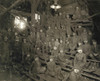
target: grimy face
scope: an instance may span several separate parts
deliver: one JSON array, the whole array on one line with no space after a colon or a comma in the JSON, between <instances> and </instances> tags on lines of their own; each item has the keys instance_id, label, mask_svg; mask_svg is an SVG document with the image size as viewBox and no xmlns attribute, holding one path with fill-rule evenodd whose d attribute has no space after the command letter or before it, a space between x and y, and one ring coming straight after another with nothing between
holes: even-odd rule
<instances>
[{"instance_id":1,"label":"grimy face","mask_svg":"<svg viewBox=\"0 0 100 81\"><path fill-rule=\"evenodd\" d=\"M40 59L37 57L36 56L35 61L38 61Z\"/></svg>"},{"instance_id":2,"label":"grimy face","mask_svg":"<svg viewBox=\"0 0 100 81\"><path fill-rule=\"evenodd\" d=\"M75 34L77 33L73 33L73 36L77 35Z\"/></svg>"},{"instance_id":3,"label":"grimy face","mask_svg":"<svg viewBox=\"0 0 100 81\"><path fill-rule=\"evenodd\" d=\"M83 44L82 43L78 43L79 46Z\"/></svg>"},{"instance_id":4,"label":"grimy face","mask_svg":"<svg viewBox=\"0 0 100 81\"><path fill-rule=\"evenodd\" d=\"M85 39L84 43L88 43L87 39L86 41Z\"/></svg>"},{"instance_id":5,"label":"grimy face","mask_svg":"<svg viewBox=\"0 0 100 81\"><path fill-rule=\"evenodd\" d=\"M74 72L77 73L80 71L78 69L74 69Z\"/></svg>"},{"instance_id":6,"label":"grimy face","mask_svg":"<svg viewBox=\"0 0 100 81\"><path fill-rule=\"evenodd\" d=\"M78 28L82 28L82 26L78 26Z\"/></svg>"},{"instance_id":7,"label":"grimy face","mask_svg":"<svg viewBox=\"0 0 100 81\"><path fill-rule=\"evenodd\" d=\"M63 50L60 50L60 53L63 53Z\"/></svg>"},{"instance_id":8,"label":"grimy face","mask_svg":"<svg viewBox=\"0 0 100 81\"><path fill-rule=\"evenodd\" d=\"M55 40L58 41L58 39Z\"/></svg>"},{"instance_id":9,"label":"grimy face","mask_svg":"<svg viewBox=\"0 0 100 81\"><path fill-rule=\"evenodd\" d=\"M68 16L67 14L67 18L70 18L69 14Z\"/></svg>"},{"instance_id":10,"label":"grimy face","mask_svg":"<svg viewBox=\"0 0 100 81\"><path fill-rule=\"evenodd\" d=\"M40 31L41 32L43 32L42 28Z\"/></svg>"},{"instance_id":11,"label":"grimy face","mask_svg":"<svg viewBox=\"0 0 100 81\"><path fill-rule=\"evenodd\" d=\"M89 35L92 35L91 31L90 33L89 31Z\"/></svg>"},{"instance_id":12,"label":"grimy face","mask_svg":"<svg viewBox=\"0 0 100 81\"><path fill-rule=\"evenodd\" d=\"M53 58L50 58L50 62L54 61L53 60Z\"/></svg>"},{"instance_id":13,"label":"grimy face","mask_svg":"<svg viewBox=\"0 0 100 81\"><path fill-rule=\"evenodd\" d=\"M77 10L79 10L79 7L76 7Z\"/></svg>"},{"instance_id":14,"label":"grimy face","mask_svg":"<svg viewBox=\"0 0 100 81\"><path fill-rule=\"evenodd\" d=\"M93 44L96 45L97 44L94 40Z\"/></svg>"},{"instance_id":15,"label":"grimy face","mask_svg":"<svg viewBox=\"0 0 100 81\"><path fill-rule=\"evenodd\" d=\"M62 39L61 41L60 39L60 43L63 43Z\"/></svg>"},{"instance_id":16,"label":"grimy face","mask_svg":"<svg viewBox=\"0 0 100 81\"><path fill-rule=\"evenodd\" d=\"M62 13L59 13L59 15L62 15Z\"/></svg>"},{"instance_id":17,"label":"grimy face","mask_svg":"<svg viewBox=\"0 0 100 81\"><path fill-rule=\"evenodd\" d=\"M82 53L83 52L82 49L78 49L78 53Z\"/></svg>"},{"instance_id":18,"label":"grimy face","mask_svg":"<svg viewBox=\"0 0 100 81\"><path fill-rule=\"evenodd\" d=\"M51 29L50 25L48 28L49 29Z\"/></svg>"}]
</instances>

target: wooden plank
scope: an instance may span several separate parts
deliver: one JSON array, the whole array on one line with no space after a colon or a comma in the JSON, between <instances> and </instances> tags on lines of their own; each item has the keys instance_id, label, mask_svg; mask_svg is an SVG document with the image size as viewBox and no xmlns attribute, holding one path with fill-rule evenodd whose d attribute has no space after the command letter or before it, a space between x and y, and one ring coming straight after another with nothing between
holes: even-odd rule
<instances>
[{"instance_id":1,"label":"wooden plank","mask_svg":"<svg viewBox=\"0 0 100 81\"><path fill-rule=\"evenodd\" d=\"M79 19L77 20L72 20L71 23L76 23L80 22L85 23L85 22L88 23L86 22L90 23L94 22L87 19L85 19L81 20L83 19Z\"/></svg>"},{"instance_id":2,"label":"wooden plank","mask_svg":"<svg viewBox=\"0 0 100 81\"><path fill-rule=\"evenodd\" d=\"M98 77L88 73L81 73L81 75L82 75L89 78L93 79L98 80L100 81L100 77ZM67 68L62 68L68 71L71 71L71 69Z\"/></svg>"},{"instance_id":3,"label":"wooden plank","mask_svg":"<svg viewBox=\"0 0 100 81\"><path fill-rule=\"evenodd\" d=\"M26 75L28 77L33 80L38 81L40 81L36 79L30 75L29 74L28 72L24 72L20 71L19 69L14 67L14 70L15 68L18 72L19 71L19 73Z\"/></svg>"},{"instance_id":4,"label":"wooden plank","mask_svg":"<svg viewBox=\"0 0 100 81\"><path fill-rule=\"evenodd\" d=\"M97 60L87 59L87 61L96 62L96 63L100 63L100 61ZM75 56L69 55L67 55L74 59Z\"/></svg>"}]
</instances>

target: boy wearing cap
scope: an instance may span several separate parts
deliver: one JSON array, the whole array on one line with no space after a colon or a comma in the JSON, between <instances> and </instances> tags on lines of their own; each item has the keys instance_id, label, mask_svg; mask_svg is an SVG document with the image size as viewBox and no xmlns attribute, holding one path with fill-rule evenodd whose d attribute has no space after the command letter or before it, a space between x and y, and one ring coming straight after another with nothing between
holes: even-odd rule
<instances>
[{"instance_id":1,"label":"boy wearing cap","mask_svg":"<svg viewBox=\"0 0 100 81\"><path fill-rule=\"evenodd\" d=\"M82 71L82 70L84 67L86 63L86 56L83 52L82 48L80 46L77 51L78 52L75 57L74 60L74 69L71 73L69 79L72 81L79 81L77 80L81 79L81 75L80 75Z\"/></svg>"}]
</instances>

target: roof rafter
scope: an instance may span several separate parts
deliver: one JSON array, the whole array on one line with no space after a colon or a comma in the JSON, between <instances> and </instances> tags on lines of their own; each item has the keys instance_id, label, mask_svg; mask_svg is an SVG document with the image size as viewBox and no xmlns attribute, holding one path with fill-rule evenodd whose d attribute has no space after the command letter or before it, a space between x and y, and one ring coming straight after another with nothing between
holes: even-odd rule
<instances>
[{"instance_id":1,"label":"roof rafter","mask_svg":"<svg viewBox=\"0 0 100 81\"><path fill-rule=\"evenodd\" d=\"M10 7L6 9L1 13L0 12L0 16L1 16L12 9L13 8L20 3L26 0L18 0L14 2Z\"/></svg>"},{"instance_id":2,"label":"roof rafter","mask_svg":"<svg viewBox=\"0 0 100 81\"><path fill-rule=\"evenodd\" d=\"M31 13L27 13L27 12L20 11L13 9L9 11L7 11L13 14L19 15L26 16L30 17L31 15ZM0 8L2 12L6 11L8 9L4 7L5 6L0 5Z\"/></svg>"}]
</instances>

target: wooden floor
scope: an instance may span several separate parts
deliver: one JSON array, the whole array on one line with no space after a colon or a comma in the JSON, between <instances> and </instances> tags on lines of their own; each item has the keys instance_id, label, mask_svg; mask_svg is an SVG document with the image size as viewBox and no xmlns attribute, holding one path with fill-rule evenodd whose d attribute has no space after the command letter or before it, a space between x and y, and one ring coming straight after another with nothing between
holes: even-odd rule
<instances>
[{"instance_id":1,"label":"wooden floor","mask_svg":"<svg viewBox=\"0 0 100 81\"><path fill-rule=\"evenodd\" d=\"M13 72L12 71L12 70L8 68L9 67L2 65L4 66L0 65L0 81L22 81L20 76L16 74Z\"/></svg>"}]
</instances>

